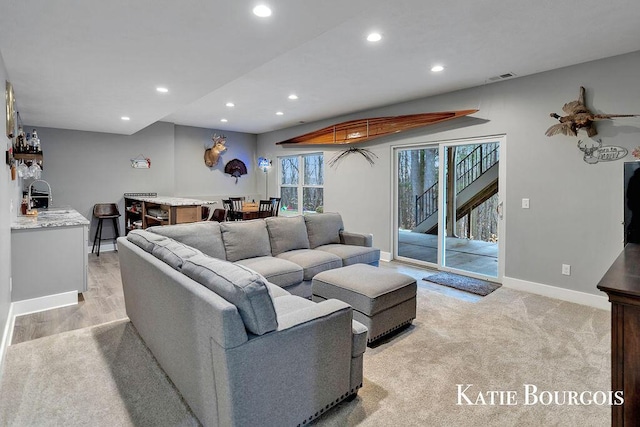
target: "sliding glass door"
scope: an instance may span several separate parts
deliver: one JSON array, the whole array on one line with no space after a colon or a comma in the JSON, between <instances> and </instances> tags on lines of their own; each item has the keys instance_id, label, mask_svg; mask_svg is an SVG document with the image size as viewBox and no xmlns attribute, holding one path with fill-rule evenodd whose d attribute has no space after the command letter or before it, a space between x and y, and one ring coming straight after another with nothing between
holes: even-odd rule
<instances>
[{"instance_id":1,"label":"sliding glass door","mask_svg":"<svg viewBox=\"0 0 640 427\"><path fill-rule=\"evenodd\" d=\"M500 262L500 254L503 214L500 193L500 172L504 170L504 165L500 165L502 137L490 140L479 140L433 144L416 147L401 147L395 149L396 169L396 217L394 258L473 276L501 280Z\"/></svg>"},{"instance_id":2,"label":"sliding glass door","mask_svg":"<svg viewBox=\"0 0 640 427\"><path fill-rule=\"evenodd\" d=\"M397 256L404 258L434 264L438 263L438 201L439 157L438 146L424 148L400 150L397 154L397 167L398 223L396 236L397 240Z\"/></svg>"}]
</instances>

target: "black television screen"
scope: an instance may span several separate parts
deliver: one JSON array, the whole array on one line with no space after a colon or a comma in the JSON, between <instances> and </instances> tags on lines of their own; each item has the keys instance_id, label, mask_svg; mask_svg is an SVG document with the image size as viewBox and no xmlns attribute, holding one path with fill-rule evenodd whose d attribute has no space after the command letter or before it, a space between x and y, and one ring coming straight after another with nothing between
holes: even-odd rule
<instances>
[{"instance_id":1,"label":"black television screen","mask_svg":"<svg viewBox=\"0 0 640 427\"><path fill-rule=\"evenodd\" d=\"M625 162L624 167L624 194L625 206L624 210L625 234L625 243L640 243L640 162Z\"/></svg>"}]
</instances>

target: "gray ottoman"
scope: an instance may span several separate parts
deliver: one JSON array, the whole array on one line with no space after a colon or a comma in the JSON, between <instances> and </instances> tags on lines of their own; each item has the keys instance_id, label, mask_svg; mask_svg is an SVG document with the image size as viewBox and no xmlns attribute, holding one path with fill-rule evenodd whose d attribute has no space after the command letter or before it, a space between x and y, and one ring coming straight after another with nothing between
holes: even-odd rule
<instances>
[{"instance_id":1,"label":"gray ottoman","mask_svg":"<svg viewBox=\"0 0 640 427\"><path fill-rule=\"evenodd\" d=\"M318 301L333 298L346 302L353 307L353 318L367 327L369 331L368 344L403 326L411 324L416 315L416 280L409 276L384 269L365 264L355 264L350 266L324 271L313 277L312 284L313 300Z\"/></svg>"}]
</instances>

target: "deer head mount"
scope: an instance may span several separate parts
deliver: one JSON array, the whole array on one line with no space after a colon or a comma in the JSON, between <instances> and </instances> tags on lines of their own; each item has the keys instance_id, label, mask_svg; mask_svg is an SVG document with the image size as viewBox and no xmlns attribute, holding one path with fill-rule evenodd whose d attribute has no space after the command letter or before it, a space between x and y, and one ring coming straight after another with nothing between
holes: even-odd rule
<instances>
[{"instance_id":1,"label":"deer head mount","mask_svg":"<svg viewBox=\"0 0 640 427\"><path fill-rule=\"evenodd\" d=\"M219 160L220 154L224 152L227 148L225 145L226 141L226 137L214 134L212 138L212 144L205 145L204 160L206 167L212 167L217 165Z\"/></svg>"}]
</instances>

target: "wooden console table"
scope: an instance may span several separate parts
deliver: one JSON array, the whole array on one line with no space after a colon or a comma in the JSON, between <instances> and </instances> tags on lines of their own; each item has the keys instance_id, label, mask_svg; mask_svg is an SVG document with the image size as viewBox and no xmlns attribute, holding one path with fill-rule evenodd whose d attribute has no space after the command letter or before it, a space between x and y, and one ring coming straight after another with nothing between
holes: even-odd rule
<instances>
[{"instance_id":1,"label":"wooden console table","mask_svg":"<svg viewBox=\"0 0 640 427\"><path fill-rule=\"evenodd\" d=\"M597 286L601 291L606 292L612 305L611 310L612 327L611 334L611 343L612 390L623 390L624 405L612 406L612 426L635 426L640 418L640 244L627 244L623 251L608 270Z\"/></svg>"}]
</instances>

